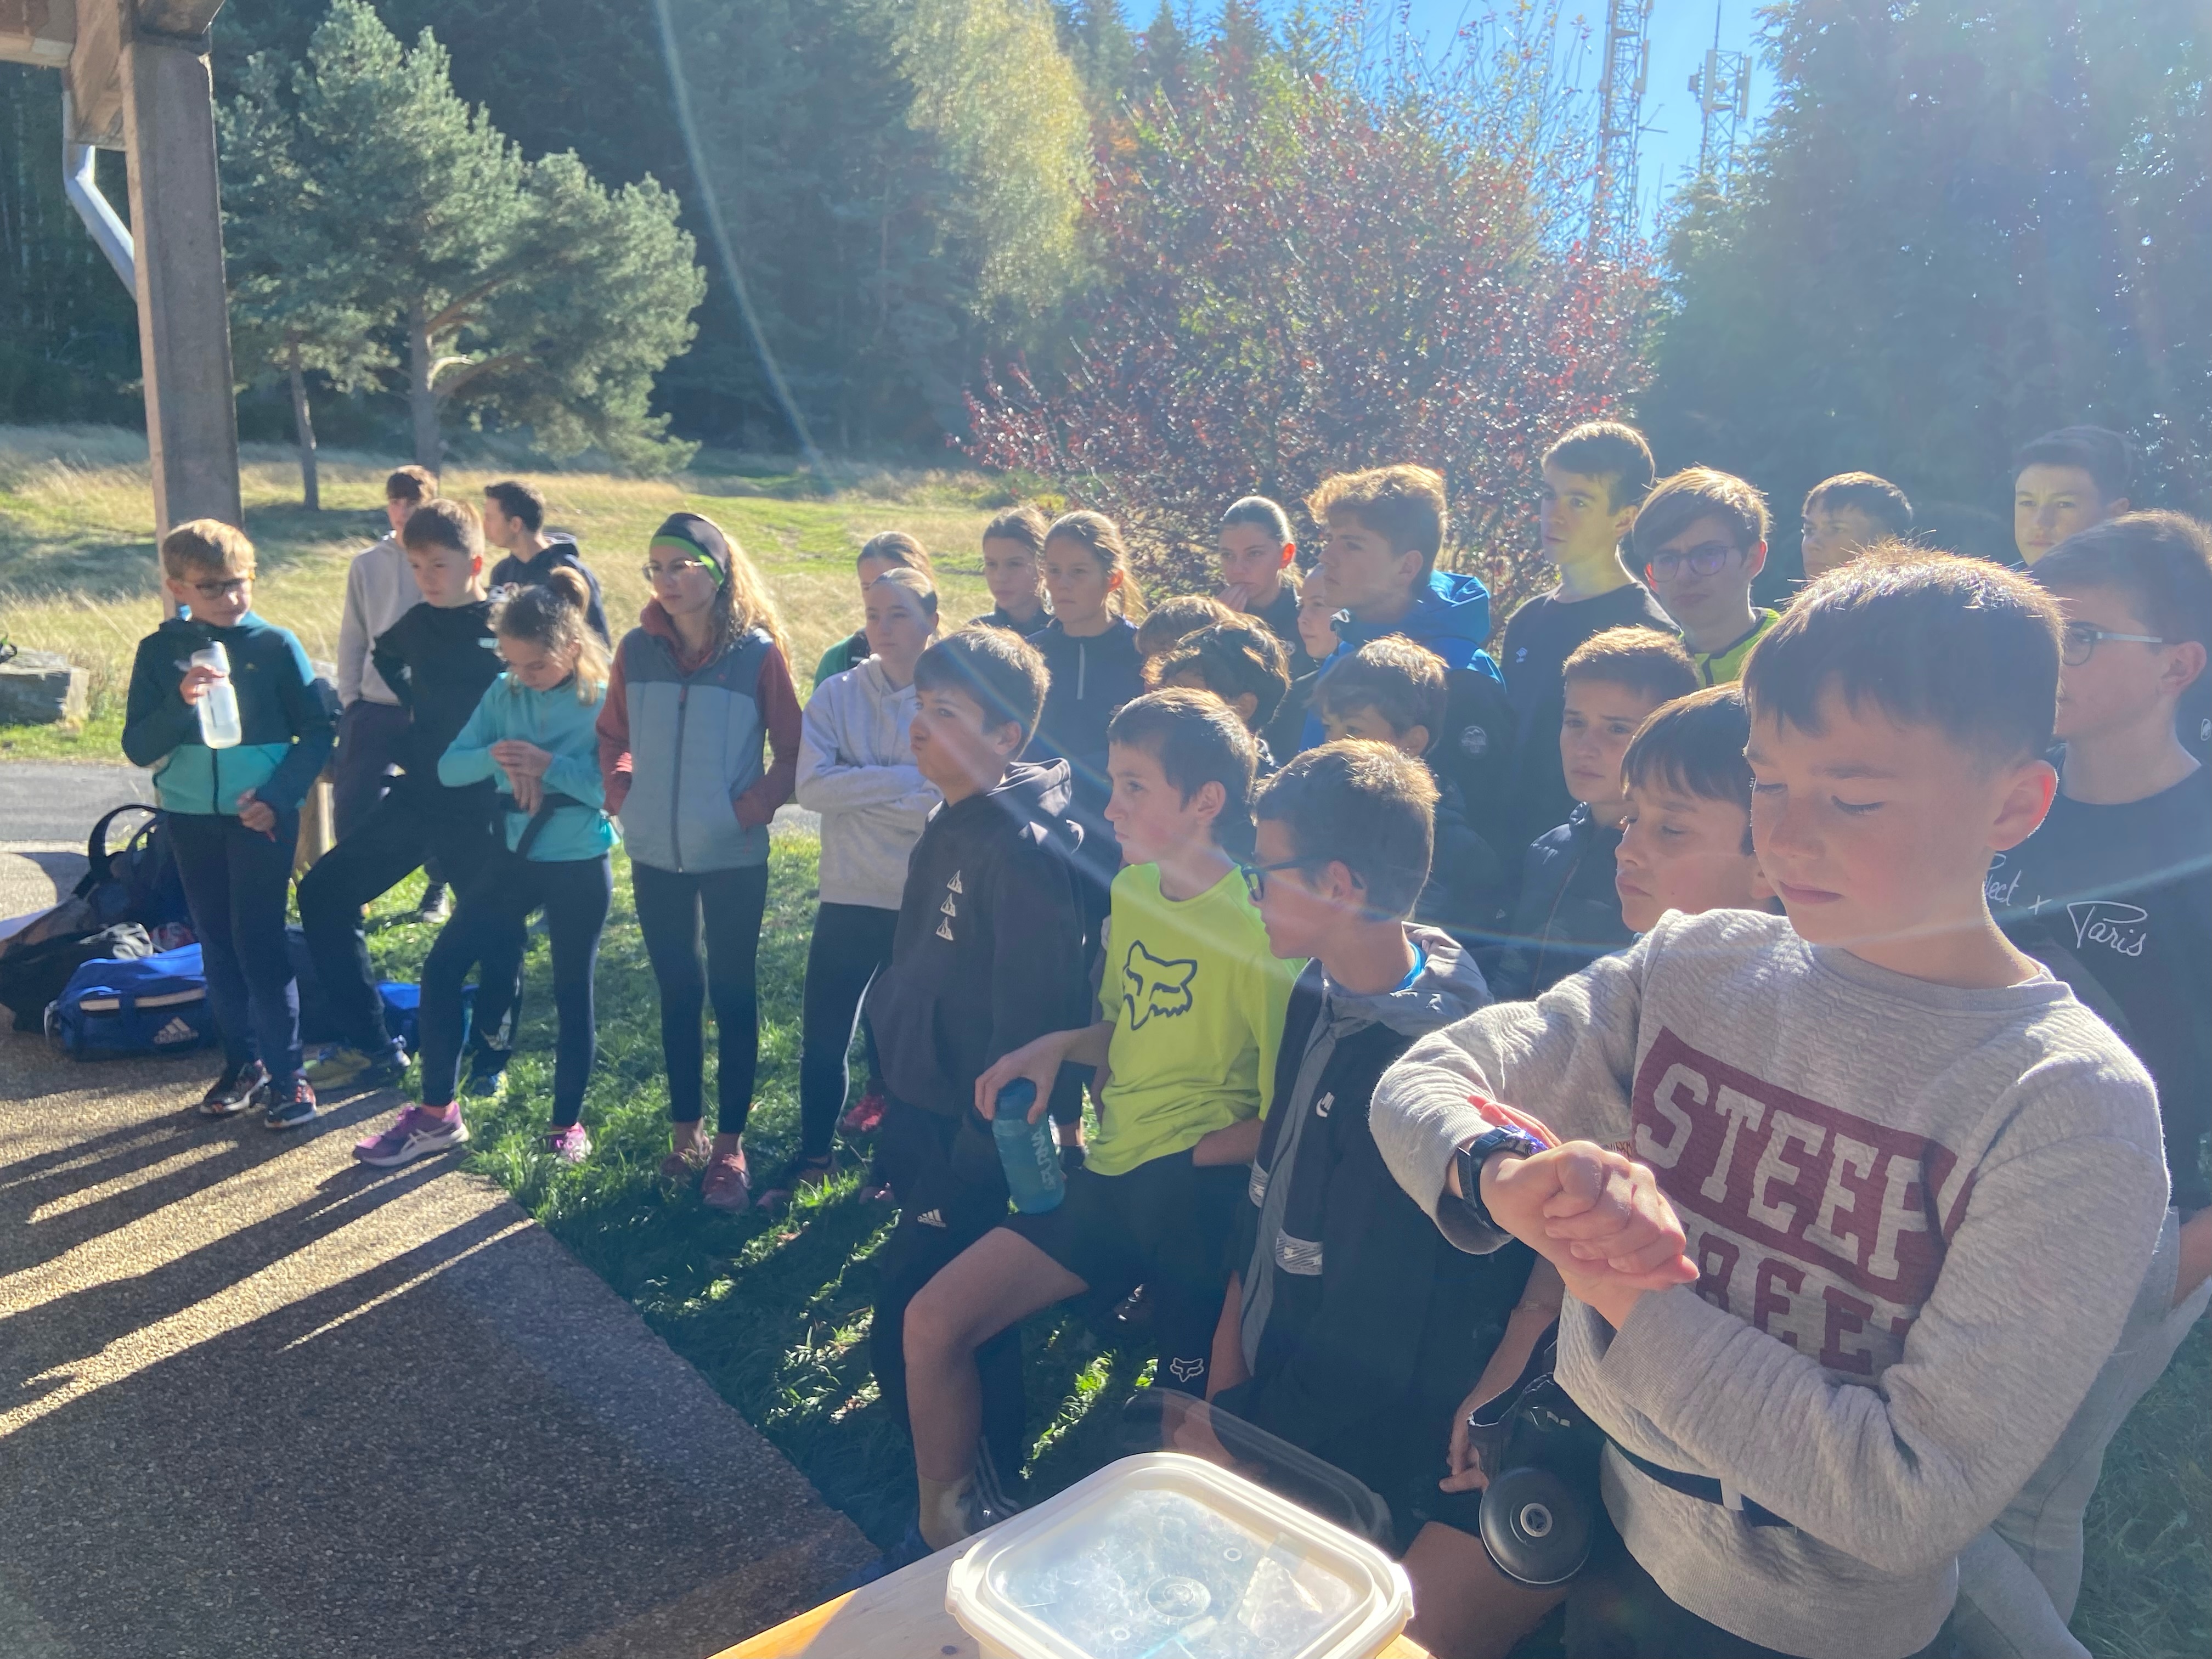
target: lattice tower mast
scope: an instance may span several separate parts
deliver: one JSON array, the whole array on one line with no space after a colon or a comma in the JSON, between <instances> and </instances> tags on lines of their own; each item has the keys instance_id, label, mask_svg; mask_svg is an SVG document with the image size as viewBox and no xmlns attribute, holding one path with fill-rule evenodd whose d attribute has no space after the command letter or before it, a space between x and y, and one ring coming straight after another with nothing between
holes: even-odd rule
<instances>
[{"instance_id":1,"label":"lattice tower mast","mask_svg":"<svg viewBox=\"0 0 2212 1659\"><path fill-rule=\"evenodd\" d=\"M1654 0L1607 0L1599 96L1598 148L1590 231L1591 249L1602 255L1619 253L1633 236L1637 223L1638 143L1641 128L1641 107L1649 71L1649 26Z\"/></svg>"},{"instance_id":2,"label":"lattice tower mast","mask_svg":"<svg viewBox=\"0 0 2212 1659\"><path fill-rule=\"evenodd\" d=\"M1722 8L1717 0L1714 36L1702 70L1691 76L1687 88L1698 101L1701 117L1698 171L1700 179L1724 194L1743 160L1743 145L1750 129L1749 101L1752 61L1750 53L1721 50Z\"/></svg>"}]
</instances>

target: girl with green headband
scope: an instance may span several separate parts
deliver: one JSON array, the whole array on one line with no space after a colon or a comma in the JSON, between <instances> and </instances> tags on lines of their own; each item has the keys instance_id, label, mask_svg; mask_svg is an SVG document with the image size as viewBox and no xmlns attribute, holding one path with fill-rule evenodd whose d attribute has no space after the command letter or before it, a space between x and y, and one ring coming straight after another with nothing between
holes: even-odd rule
<instances>
[{"instance_id":1,"label":"girl with green headband","mask_svg":"<svg viewBox=\"0 0 2212 1659\"><path fill-rule=\"evenodd\" d=\"M630 851L635 912L658 985L672 1133L663 1177L684 1183L703 1170L704 1201L715 1208L741 1212L751 1203L751 1180L742 1139L756 1081L758 1045L757 952L768 886L768 822L793 791L801 720L781 622L750 561L709 519L678 512L653 535L643 571L654 595L618 648L597 732L609 808L620 817ZM719 1036L716 1131L710 1143L704 1127L702 1017L711 1000Z\"/></svg>"}]
</instances>

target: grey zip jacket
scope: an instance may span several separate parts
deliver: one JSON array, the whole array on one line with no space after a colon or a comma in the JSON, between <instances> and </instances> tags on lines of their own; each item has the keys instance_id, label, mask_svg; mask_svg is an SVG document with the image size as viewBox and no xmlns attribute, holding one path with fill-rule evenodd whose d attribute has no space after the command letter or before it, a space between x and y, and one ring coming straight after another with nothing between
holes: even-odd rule
<instances>
[{"instance_id":1,"label":"grey zip jacket","mask_svg":"<svg viewBox=\"0 0 2212 1659\"><path fill-rule=\"evenodd\" d=\"M1601 959L1531 1002L1489 1006L1415 1044L1378 1085L1370 1121L1392 1175L1462 1249L1496 1243L1443 1185L1452 1150L1483 1127L1470 1093L1514 1104L1568 1138L1622 1145L1654 1170L1685 1226L1699 1282L1641 1297L1618 1331L1572 1297L1561 1316L1560 1381L1620 1447L1774 1510L1792 1525L1753 1528L1729 1507L1672 1491L1607 1450L1601 1474L1605 1501L1632 1555L1678 1604L1749 1641L1809 1659L1899 1659L1933 1640L1955 1598L1957 1553L2000 1512L2052 1448L2112 1349L2149 1262L2167 1199L2160 1127L2149 1077L2115 1036L2047 973L1998 990L1959 990L1909 978L1800 939L1784 917L1723 911L1666 917L1626 953Z\"/></svg>"}]
</instances>

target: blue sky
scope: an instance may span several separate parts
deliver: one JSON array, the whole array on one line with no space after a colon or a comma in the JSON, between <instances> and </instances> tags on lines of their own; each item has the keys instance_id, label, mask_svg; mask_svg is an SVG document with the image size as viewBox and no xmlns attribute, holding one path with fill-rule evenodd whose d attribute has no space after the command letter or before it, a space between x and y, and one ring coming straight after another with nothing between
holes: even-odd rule
<instances>
[{"instance_id":1,"label":"blue sky","mask_svg":"<svg viewBox=\"0 0 2212 1659\"><path fill-rule=\"evenodd\" d=\"M1699 110L1686 83L1703 67L1705 53L1714 42L1715 0L1656 0L1650 19L1651 58L1643 114L1647 131L1639 147L1641 193L1648 224L1661 186L1670 191L1696 165L1699 132ZM1411 26L1441 43L1466 19L1495 9L1492 0L1408 0ZM1571 27L1577 18L1586 19L1593 44L1580 60L1582 85L1595 86L1601 59L1598 42L1606 15L1605 0L1563 0L1564 21ZM1759 0L1719 0L1720 45L1723 51L1747 51L1753 41ZM1771 100L1773 79L1763 64L1753 61L1751 104L1754 122Z\"/></svg>"}]
</instances>

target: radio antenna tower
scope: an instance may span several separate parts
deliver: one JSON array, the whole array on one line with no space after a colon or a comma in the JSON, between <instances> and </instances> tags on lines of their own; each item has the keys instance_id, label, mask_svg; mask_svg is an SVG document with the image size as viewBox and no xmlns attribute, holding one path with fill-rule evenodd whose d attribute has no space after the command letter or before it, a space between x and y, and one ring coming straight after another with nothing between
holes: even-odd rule
<instances>
[{"instance_id":1,"label":"radio antenna tower","mask_svg":"<svg viewBox=\"0 0 2212 1659\"><path fill-rule=\"evenodd\" d=\"M1698 181L1720 193L1725 193L1743 159L1743 143L1749 132L1751 56L1747 52L1721 51L1721 6L1717 0L1713 46L1707 53L1704 68L1690 78L1687 89L1698 101L1701 117L1698 166Z\"/></svg>"},{"instance_id":2,"label":"radio antenna tower","mask_svg":"<svg viewBox=\"0 0 2212 1659\"><path fill-rule=\"evenodd\" d=\"M1618 257L1633 239L1638 225L1638 149L1641 128L1641 106L1646 86L1650 57L1649 23L1654 0L1608 0L1599 94L1598 144L1589 241L1594 254Z\"/></svg>"}]
</instances>

